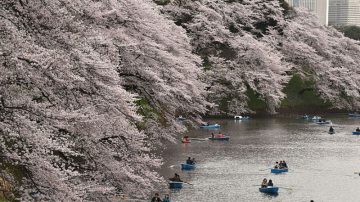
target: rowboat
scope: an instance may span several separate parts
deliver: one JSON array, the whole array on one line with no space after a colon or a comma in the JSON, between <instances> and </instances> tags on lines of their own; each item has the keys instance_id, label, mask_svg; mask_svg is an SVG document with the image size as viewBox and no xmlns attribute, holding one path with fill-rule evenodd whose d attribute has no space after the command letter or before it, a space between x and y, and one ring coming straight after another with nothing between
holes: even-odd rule
<instances>
[{"instance_id":1,"label":"rowboat","mask_svg":"<svg viewBox=\"0 0 360 202\"><path fill-rule=\"evenodd\" d=\"M208 125L201 125L200 128L220 128L220 125L218 124L212 124Z\"/></svg>"},{"instance_id":2,"label":"rowboat","mask_svg":"<svg viewBox=\"0 0 360 202\"><path fill-rule=\"evenodd\" d=\"M360 135L360 131L355 131L351 133L354 135Z\"/></svg>"},{"instance_id":3,"label":"rowboat","mask_svg":"<svg viewBox=\"0 0 360 202\"><path fill-rule=\"evenodd\" d=\"M182 139L182 143L191 143L191 140L187 139Z\"/></svg>"},{"instance_id":4,"label":"rowboat","mask_svg":"<svg viewBox=\"0 0 360 202\"><path fill-rule=\"evenodd\" d=\"M268 186L270 187L263 188L259 188L259 191L263 193L273 194L277 194L279 189L279 188L274 186Z\"/></svg>"},{"instance_id":5,"label":"rowboat","mask_svg":"<svg viewBox=\"0 0 360 202\"><path fill-rule=\"evenodd\" d=\"M183 163L185 164L181 164L181 169L184 170L191 170L196 168L196 165L194 164L189 164Z\"/></svg>"},{"instance_id":6,"label":"rowboat","mask_svg":"<svg viewBox=\"0 0 360 202\"><path fill-rule=\"evenodd\" d=\"M282 168L284 169L276 168L272 168L271 171L271 173L279 173L288 172L288 168Z\"/></svg>"},{"instance_id":7,"label":"rowboat","mask_svg":"<svg viewBox=\"0 0 360 202\"><path fill-rule=\"evenodd\" d=\"M229 136L215 137L217 136L213 137L210 137L207 139L212 140L220 140L227 141L231 138Z\"/></svg>"},{"instance_id":8,"label":"rowboat","mask_svg":"<svg viewBox=\"0 0 360 202\"><path fill-rule=\"evenodd\" d=\"M169 188L172 189L181 189L183 185L183 182L169 181Z\"/></svg>"},{"instance_id":9,"label":"rowboat","mask_svg":"<svg viewBox=\"0 0 360 202\"><path fill-rule=\"evenodd\" d=\"M327 133L331 134L335 134L335 131L330 131Z\"/></svg>"},{"instance_id":10,"label":"rowboat","mask_svg":"<svg viewBox=\"0 0 360 202\"><path fill-rule=\"evenodd\" d=\"M333 122L329 121L316 121L318 122L314 122L319 125L331 124Z\"/></svg>"},{"instance_id":11,"label":"rowboat","mask_svg":"<svg viewBox=\"0 0 360 202\"><path fill-rule=\"evenodd\" d=\"M234 119L239 120L247 120L251 118L248 116L234 116Z\"/></svg>"}]
</instances>

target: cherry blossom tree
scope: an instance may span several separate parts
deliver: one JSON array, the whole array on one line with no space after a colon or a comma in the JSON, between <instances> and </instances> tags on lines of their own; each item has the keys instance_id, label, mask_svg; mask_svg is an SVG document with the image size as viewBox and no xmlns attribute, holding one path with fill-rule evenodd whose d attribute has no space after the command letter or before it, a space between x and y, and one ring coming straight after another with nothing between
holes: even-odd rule
<instances>
[{"instance_id":1,"label":"cherry blossom tree","mask_svg":"<svg viewBox=\"0 0 360 202\"><path fill-rule=\"evenodd\" d=\"M153 169L160 166L161 159L153 155L151 151L160 139L171 139L186 128L173 121L177 113L187 114L190 120L199 120L199 113L204 113L207 103L204 99L203 84L197 79L201 74L198 67L199 61L198 57L191 54L191 48L184 31L160 15L158 8L152 1L128 0L121 1L109 0L87 2L75 0L39 1L19 1L5 0L0 3L0 39L1 74L0 101L0 144L2 160L20 167L25 171L21 186L17 188L23 200L79 201L84 200L99 201L108 200L118 193L123 193L136 197L145 197L162 179ZM155 116L143 113L147 106ZM142 100L146 100L146 105L142 105Z\"/></svg>"}]
</instances>

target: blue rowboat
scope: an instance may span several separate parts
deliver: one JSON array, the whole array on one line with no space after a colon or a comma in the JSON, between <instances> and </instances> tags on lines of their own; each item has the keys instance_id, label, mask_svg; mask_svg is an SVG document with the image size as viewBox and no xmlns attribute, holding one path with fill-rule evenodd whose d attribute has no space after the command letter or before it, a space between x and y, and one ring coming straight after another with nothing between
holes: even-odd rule
<instances>
[{"instance_id":1,"label":"blue rowboat","mask_svg":"<svg viewBox=\"0 0 360 202\"><path fill-rule=\"evenodd\" d=\"M194 164L189 164L183 163L185 164L181 164L181 169L184 170L191 170L196 168L196 165Z\"/></svg>"},{"instance_id":2,"label":"blue rowboat","mask_svg":"<svg viewBox=\"0 0 360 202\"><path fill-rule=\"evenodd\" d=\"M279 173L288 172L288 168L281 169L277 168L273 168L272 170L271 168L271 173Z\"/></svg>"},{"instance_id":3,"label":"blue rowboat","mask_svg":"<svg viewBox=\"0 0 360 202\"><path fill-rule=\"evenodd\" d=\"M183 185L183 182L181 182L169 181L169 188L172 189L181 189Z\"/></svg>"},{"instance_id":4,"label":"blue rowboat","mask_svg":"<svg viewBox=\"0 0 360 202\"><path fill-rule=\"evenodd\" d=\"M220 125L218 124L213 124L209 125L201 125L200 128L220 128Z\"/></svg>"},{"instance_id":5,"label":"blue rowboat","mask_svg":"<svg viewBox=\"0 0 360 202\"><path fill-rule=\"evenodd\" d=\"M263 193L272 194L277 194L279 189L278 187L268 187L264 188L259 188L259 191Z\"/></svg>"},{"instance_id":6,"label":"blue rowboat","mask_svg":"<svg viewBox=\"0 0 360 202\"><path fill-rule=\"evenodd\" d=\"M360 131L355 131L351 133L354 135L360 135Z\"/></svg>"},{"instance_id":7,"label":"blue rowboat","mask_svg":"<svg viewBox=\"0 0 360 202\"><path fill-rule=\"evenodd\" d=\"M227 141L231 138L229 136L226 136L222 137L211 137L207 138L210 140L216 140Z\"/></svg>"}]
</instances>

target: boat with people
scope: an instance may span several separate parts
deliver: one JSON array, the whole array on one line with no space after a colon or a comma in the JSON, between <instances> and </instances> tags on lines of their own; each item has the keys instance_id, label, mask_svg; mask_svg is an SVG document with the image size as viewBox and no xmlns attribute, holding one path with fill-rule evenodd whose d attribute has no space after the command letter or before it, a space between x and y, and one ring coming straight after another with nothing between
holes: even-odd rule
<instances>
[{"instance_id":1,"label":"boat with people","mask_svg":"<svg viewBox=\"0 0 360 202\"><path fill-rule=\"evenodd\" d=\"M358 126L355 131L352 132L353 135L360 135L360 128Z\"/></svg>"},{"instance_id":2,"label":"boat with people","mask_svg":"<svg viewBox=\"0 0 360 202\"><path fill-rule=\"evenodd\" d=\"M331 124L332 123L331 120L320 119L315 122L315 123L319 125Z\"/></svg>"},{"instance_id":3,"label":"boat with people","mask_svg":"<svg viewBox=\"0 0 360 202\"><path fill-rule=\"evenodd\" d=\"M278 187L274 186L272 181L270 178L268 182L266 178L264 178L261 184L261 187L259 189L260 192L270 194L277 194L279 189Z\"/></svg>"},{"instance_id":4,"label":"boat with people","mask_svg":"<svg viewBox=\"0 0 360 202\"><path fill-rule=\"evenodd\" d=\"M183 181L181 180L179 175L176 173L175 172L174 177L170 178L169 179L169 188L172 189L181 189L183 185Z\"/></svg>"},{"instance_id":5,"label":"boat with people","mask_svg":"<svg viewBox=\"0 0 360 202\"><path fill-rule=\"evenodd\" d=\"M212 129L215 128L220 128L220 125L218 124L203 124L199 127L202 128Z\"/></svg>"},{"instance_id":6,"label":"boat with people","mask_svg":"<svg viewBox=\"0 0 360 202\"><path fill-rule=\"evenodd\" d=\"M212 140L229 140L230 138L230 137L223 134L213 134L212 132L212 136L207 139Z\"/></svg>"},{"instance_id":7,"label":"boat with people","mask_svg":"<svg viewBox=\"0 0 360 202\"><path fill-rule=\"evenodd\" d=\"M330 134L335 134L335 130L331 125L328 132Z\"/></svg>"},{"instance_id":8,"label":"boat with people","mask_svg":"<svg viewBox=\"0 0 360 202\"><path fill-rule=\"evenodd\" d=\"M188 157L188 158L185 163L181 164L181 169L184 170L191 170L196 168L195 162L196 164L195 158Z\"/></svg>"},{"instance_id":9,"label":"boat with people","mask_svg":"<svg viewBox=\"0 0 360 202\"><path fill-rule=\"evenodd\" d=\"M247 120L251 118L248 116L244 116L238 115L240 116L234 116L234 119L237 120Z\"/></svg>"},{"instance_id":10,"label":"boat with people","mask_svg":"<svg viewBox=\"0 0 360 202\"><path fill-rule=\"evenodd\" d=\"M184 136L182 139L182 143L191 143L191 139L190 141L189 136Z\"/></svg>"},{"instance_id":11,"label":"boat with people","mask_svg":"<svg viewBox=\"0 0 360 202\"><path fill-rule=\"evenodd\" d=\"M279 174L280 173L288 172L288 168L287 163L283 160L279 162L275 162L275 166L271 169L271 173Z\"/></svg>"}]
</instances>

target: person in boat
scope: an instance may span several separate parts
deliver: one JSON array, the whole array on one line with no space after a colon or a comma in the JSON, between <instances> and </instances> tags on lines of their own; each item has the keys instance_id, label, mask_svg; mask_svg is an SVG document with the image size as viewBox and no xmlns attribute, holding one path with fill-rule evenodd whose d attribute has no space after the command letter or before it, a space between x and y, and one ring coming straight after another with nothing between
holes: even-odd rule
<instances>
[{"instance_id":1,"label":"person in boat","mask_svg":"<svg viewBox=\"0 0 360 202\"><path fill-rule=\"evenodd\" d=\"M162 202L170 202L170 198L168 194L166 194L162 200Z\"/></svg>"},{"instance_id":2,"label":"person in boat","mask_svg":"<svg viewBox=\"0 0 360 202\"><path fill-rule=\"evenodd\" d=\"M186 164L194 164L193 160L190 158L192 157L188 157L187 161L186 159Z\"/></svg>"},{"instance_id":3,"label":"person in boat","mask_svg":"<svg viewBox=\"0 0 360 202\"><path fill-rule=\"evenodd\" d=\"M332 133L334 132L334 128L331 126L330 125L329 132Z\"/></svg>"},{"instance_id":4,"label":"person in boat","mask_svg":"<svg viewBox=\"0 0 360 202\"><path fill-rule=\"evenodd\" d=\"M159 196L159 193L155 193L154 197L152 198L151 202L162 202L162 201Z\"/></svg>"},{"instance_id":5,"label":"person in boat","mask_svg":"<svg viewBox=\"0 0 360 202\"><path fill-rule=\"evenodd\" d=\"M185 135L183 138L184 141L188 142L189 140L189 136Z\"/></svg>"},{"instance_id":6,"label":"person in boat","mask_svg":"<svg viewBox=\"0 0 360 202\"><path fill-rule=\"evenodd\" d=\"M356 129L356 132L360 132L360 128L358 126Z\"/></svg>"},{"instance_id":7,"label":"person in boat","mask_svg":"<svg viewBox=\"0 0 360 202\"><path fill-rule=\"evenodd\" d=\"M212 134L212 138L216 137L215 136L213 132Z\"/></svg>"},{"instance_id":8,"label":"person in boat","mask_svg":"<svg viewBox=\"0 0 360 202\"><path fill-rule=\"evenodd\" d=\"M178 182L182 182L182 180L181 180L179 175L176 173L175 174L173 178L169 178L170 181Z\"/></svg>"},{"instance_id":9,"label":"person in boat","mask_svg":"<svg viewBox=\"0 0 360 202\"><path fill-rule=\"evenodd\" d=\"M275 169L279 168L279 164L280 163L276 162L274 167Z\"/></svg>"},{"instance_id":10,"label":"person in boat","mask_svg":"<svg viewBox=\"0 0 360 202\"><path fill-rule=\"evenodd\" d=\"M261 185L261 188L266 188L268 184L267 181L267 180L268 179L264 178Z\"/></svg>"},{"instance_id":11,"label":"person in boat","mask_svg":"<svg viewBox=\"0 0 360 202\"><path fill-rule=\"evenodd\" d=\"M288 168L286 163L283 159L283 168L287 169Z\"/></svg>"},{"instance_id":12,"label":"person in boat","mask_svg":"<svg viewBox=\"0 0 360 202\"><path fill-rule=\"evenodd\" d=\"M195 164L196 163L195 158L192 158L192 164Z\"/></svg>"},{"instance_id":13,"label":"person in boat","mask_svg":"<svg viewBox=\"0 0 360 202\"><path fill-rule=\"evenodd\" d=\"M280 161L279 164L279 169L282 169L284 167L283 162L284 161Z\"/></svg>"},{"instance_id":14,"label":"person in boat","mask_svg":"<svg viewBox=\"0 0 360 202\"><path fill-rule=\"evenodd\" d=\"M267 184L267 186L271 186L272 188L273 184L273 183L271 179L270 179Z\"/></svg>"}]
</instances>

